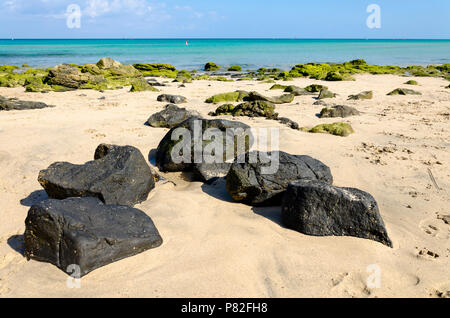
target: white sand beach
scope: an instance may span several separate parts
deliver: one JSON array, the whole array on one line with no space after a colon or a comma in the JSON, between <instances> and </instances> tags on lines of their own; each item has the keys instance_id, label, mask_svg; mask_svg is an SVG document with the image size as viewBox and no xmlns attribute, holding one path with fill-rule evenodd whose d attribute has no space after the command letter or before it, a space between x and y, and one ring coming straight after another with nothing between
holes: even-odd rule
<instances>
[{"instance_id":1,"label":"white sand beach","mask_svg":"<svg viewBox=\"0 0 450 318\"><path fill-rule=\"evenodd\" d=\"M314 83L326 85L339 96L325 102L356 107L363 114L343 119L319 119L316 115L324 106L314 106L313 96L297 96L292 104L277 105L276 111L306 127L339 121L349 122L356 132L347 137L308 133L291 129L275 121L262 118L220 117L241 121L253 127L280 127L280 150L293 154L312 156L330 167L337 186L360 188L376 198L394 249L373 241L352 237L312 237L285 228L280 221L280 207L254 208L234 202L226 191L223 179L211 185L188 181L179 173L163 173L164 177L174 182L158 183L146 202L135 206L152 218L164 240L163 246L103 267L82 278L81 288L69 289L66 284L68 276L53 265L25 259L21 253L23 246L24 221L31 205L48 197L37 181L39 171L60 160L80 164L93 159L95 148L102 143L136 146L147 157L169 130L144 126L149 116L163 109L166 104L155 101L161 93L184 95L189 101L181 106L206 116L218 106L205 103L205 99L215 94L238 90L255 91L269 96L281 95L280 91L268 90L273 85L252 81L219 82L215 81L195 81L179 89L179 83L172 83L156 92L129 93L129 88L102 92L85 90L67 92L25 93L23 88L0 88L0 96L45 102L56 107L38 110L0 111L0 297L441 297L450 294L450 225L442 219L450 213L450 90L445 88L449 82L441 78L409 78L393 75L363 75L355 75L356 81L325 82L308 79L296 79L288 84L303 87ZM409 87L421 92L421 96L386 96L393 89L409 86L402 84L409 79L417 80L421 86ZM370 289L366 284L374 265L381 270L381 288ZM369 90L374 92L373 100L347 101L347 96Z\"/></svg>"}]
</instances>

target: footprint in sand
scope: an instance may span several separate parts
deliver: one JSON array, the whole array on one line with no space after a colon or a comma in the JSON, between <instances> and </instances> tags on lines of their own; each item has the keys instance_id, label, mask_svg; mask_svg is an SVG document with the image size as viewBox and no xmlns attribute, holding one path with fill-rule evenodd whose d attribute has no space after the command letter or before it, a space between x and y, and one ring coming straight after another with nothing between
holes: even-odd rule
<instances>
[{"instance_id":1,"label":"footprint in sand","mask_svg":"<svg viewBox=\"0 0 450 318\"><path fill-rule=\"evenodd\" d=\"M449 227L450 220L450 216L446 215L441 215L437 214L434 218L424 219L420 224L420 228L426 233L431 236L436 238L445 240L450 238L450 225Z\"/></svg>"},{"instance_id":2,"label":"footprint in sand","mask_svg":"<svg viewBox=\"0 0 450 318\"><path fill-rule=\"evenodd\" d=\"M336 297L356 297L360 298L365 297L369 297L372 295L373 291L366 286L365 279L362 274L356 273L347 273L347 272L338 275L331 280L332 284L331 292L331 296Z\"/></svg>"},{"instance_id":3,"label":"footprint in sand","mask_svg":"<svg viewBox=\"0 0 450 318\"><path fill-rule=\"evenodd\" d=\"M434 252L427 249L428 248L424 248L420 250L419 250L417 254L418 259L419 258L431 260L435 260L439 258L440 256L440 255Z\"/></svg>"},{"instance_id":4,"label":"footprint in sand","mask_svg":"<svg viewBox=\"0 0 450 318\"><path fill-rule=\"evenodd\" d=\"M443 284L437 288L432 290L430 294L431 297L444 298L450 298L450 282L448 282Z\"/></svg>"}]
</instances>

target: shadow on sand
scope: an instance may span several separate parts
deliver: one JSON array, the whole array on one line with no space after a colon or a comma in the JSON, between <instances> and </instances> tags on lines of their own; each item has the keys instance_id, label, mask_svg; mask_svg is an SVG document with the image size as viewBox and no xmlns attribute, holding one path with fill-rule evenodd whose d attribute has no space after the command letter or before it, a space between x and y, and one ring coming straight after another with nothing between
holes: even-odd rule
<instances>
[{"instance_id":1,"label":"shadow on sand","mask_svg":"<svg viewBox=\"0 0 450 318\"><path fill-rule=\"evenodd\" d=\"M24 235L14 235L9 238L8 237L7 243L11 248L23 256L25 251Z\"/></svg>"}]
</instances>

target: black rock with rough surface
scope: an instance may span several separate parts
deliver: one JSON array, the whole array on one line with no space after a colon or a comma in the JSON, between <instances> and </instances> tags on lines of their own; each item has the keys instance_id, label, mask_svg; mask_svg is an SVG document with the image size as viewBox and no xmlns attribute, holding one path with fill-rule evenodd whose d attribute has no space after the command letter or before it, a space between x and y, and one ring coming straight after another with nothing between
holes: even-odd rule
<instances>
[{"instance_id":1,"label":"black rock with rough surface","mask_svg":"<svg viewBox=\"0 0 450 318\"><path fill-rule=\"evenodd\" d=\"M198 127L201 139L207 129L213 129L220 134L219 142L223 147L223 151L224 157L222 162L227 162L225 155L228 154L235 155L230 159L233 160L238 153L236 146L238 139L245 144L245 151L248 151L253 141L253 136L247 134L246 130L251 128L249 126L240 122L219 119L215 120L209 120L195 117L191 117L170 130L162 140L158 146L155 158L157 167L162 171L167 172L193 171L194 165L207 165L204 159L203 152L208 143L201 141L199 149L202 153L197 152L197 157L200 157L200 162L195 163L195 147L194 131L196 126ZM172 152L175 146L183 146L184 144L182 137L176 140L172 140L173 134L180 128L185 128L190 134L191 139L187 146L190 150L190 162L175 162L172 156ZM208 180L213 177L221 177L223 169L218 169L214 165L209 167L208 171L216 170L220 173L214 175L206 172L204 180ZM188 160L189 154L180 153Z\"/></svg>"},{"instance_id":2,"label":"black rock with rough surface","mask_svg":"<svg viewBox=\"0 0 450 318\"><path fill-rule=\"evenodd\" d=\"M271 163L264 163L261 159L261 152L254 152L245 154L245 163L234 162L227 176L227 180L226 187L228 192L236 201L255 206L268 205L280 205L283 196L290 182L301 179L312 180L320 180L332 184L333 178L329 167L314 158L307 156L293 155L283 152L272 152L267 154L274 160L279 160L278 170L272 171L262 171L263 167L268 168ZM257 154L256 163L251 163L250 157L256 157ZM242 162L242 158L238 158Z\"/></svg>"},{"instance_id":3,"label":"black rock with rough surface","mask_svg":"<svg viewBox=\"0 0 450 318\"><path fill-rule=\"evenodd\" d=\"M379 212L377 203L373 197L369 194L360 190L351 188L339 188L323 182L315 181L297 181L290 184L283 199L282 210L282 221L288 227L307 235L322 236L351 236L373 240L392 247L392 243L388 235L383 221Z\"/></svg>"},{"instance_id":4,"label":"black rock with rough surface","mask_svg":"<svg viewBox=\"0 0 450 318\"><path fill-rule=\"evenodd\" d=\"M25 222L26 228L24 236L25 244L25 256L29 259L51 263L70 275L77 275L81 277L96 269L106 265L160 246L163 241L151 218L141 211L127 206L105 205L99 200L95 198L71 198L64 200L49 200L43 201L31 207Z\"/></svg>"},{"instance_id":5,"label":"black rock with rough surface","mask_svg":"<svg viewBox=\"0 0 450 318\"><path fill-rule=\"evenodd\" d=\"M200 113L193 111L189 111L184 108L181 108L173 104L168 104L162 111L154 114L148 119L147 124L152 127L163 128L172 128L191 117L200 117Z\"/></svg>"},{"instance_id":6,"label":"black rock with rough surface","mask_svg":"<svg viewBox=\"0 0 450 318\"><path fill-rule=\"evenodd\" d=\"M127 205L132 206L146 200L150 191L155 187L154 179L150 168L142 154L138 149L130 146L120 146L106 145L102 144L96 150L94 160L81 165L77 165L65 162L59 162L52 164L48 169L40 171L38 180L41 185L46 191L50 198L61 199L65 199L71 197L95 197L107 204Z\"/></svg>"}]
</instances>

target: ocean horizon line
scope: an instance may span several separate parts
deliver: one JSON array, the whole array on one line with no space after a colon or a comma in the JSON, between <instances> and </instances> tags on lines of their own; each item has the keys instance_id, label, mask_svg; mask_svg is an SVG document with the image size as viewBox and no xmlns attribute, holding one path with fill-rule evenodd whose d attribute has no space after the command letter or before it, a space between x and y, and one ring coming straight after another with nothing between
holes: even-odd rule
<instances>
[{"instance_id":1,"label":"ocean horizon line","mask_svg":"<svg viewBox=\"0 0 450 318\"><path fill-rule=\"evenodd\" d=\"M450 41L450 38L310 38L288 37L248 37L250 38L242 37L220 37L216 38L202 37L180 37L158 38L129 37L105 38L18 38L12 37L10 38L0 38L0 40L4 40L8 41L15 40L320 40L344 40L375 41L442 41Z\"/></svg>"}]
</instances>

